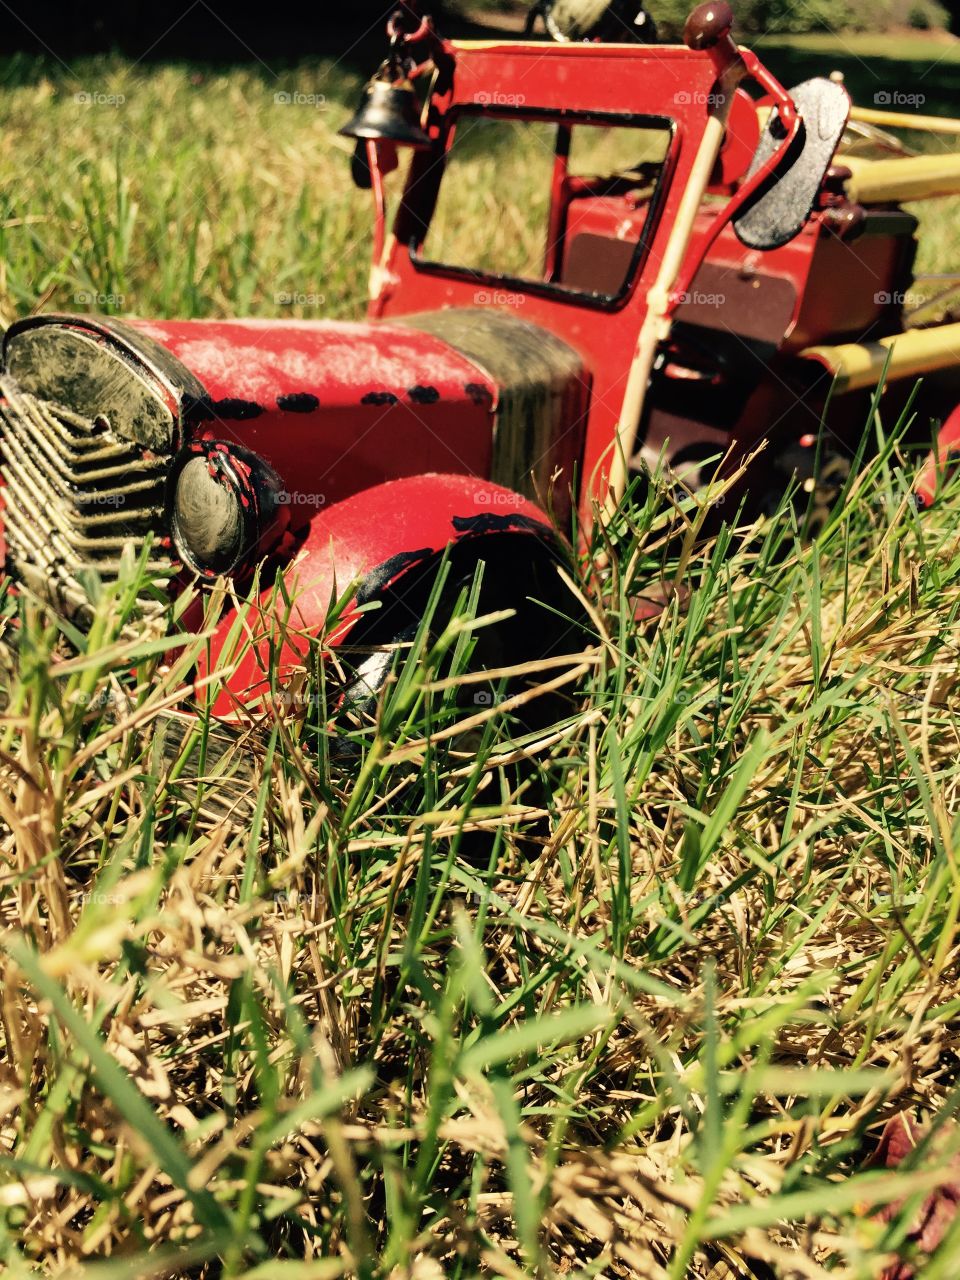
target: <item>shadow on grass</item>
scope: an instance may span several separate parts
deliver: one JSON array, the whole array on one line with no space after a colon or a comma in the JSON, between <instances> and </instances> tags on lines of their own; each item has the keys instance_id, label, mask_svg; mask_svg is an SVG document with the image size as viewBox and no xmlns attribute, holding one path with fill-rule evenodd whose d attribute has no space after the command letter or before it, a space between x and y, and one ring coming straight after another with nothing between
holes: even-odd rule
<instances>
[{"instance_id":1,"label":"shadow on grass","mask_svg":"<svg viewBox=\"0 0 960 1280\"><path fill-rule=\"evenodd\" d=\"M7 53L32 55L27 59L10 59L3 80L8 84L33 78L27 68L39 68L38 58L54 67L87 55L116 52L138 63L175 60L222 65L262 65L266 73L278 71L306 58L333 57L348 71L371 72L383 57L386 49L385 25L398 0L352 0L310 8L282 1L265 10L263 4L242 0L205 0L191 5L188 0L153 0L92 0L89 5L66 4L61 0L12 0L0 7L0 49ZM444 10L436 0L424 0L423 7L436 13L443 34L455 38L517 37L519 25L515 13L506 15L507 26L501 26L495 13L475 21Z\"/></svg>"},{"instance_id":2,"label":"shadow on grass","mask_svg":"<svg viewBox=\"0 0 960 1280\"><path fill-rule=\"evenodd\" d=\"M331 58L346 72L367 77L381 61L386 50L385 22L398 0L330 0L311 9L283 0L265 10L261 0L92 0L83 5L52 0L10 0L0 6L0 49L10 56L0 62L0 87L34 82L46 74L56 75L78 57L115 52L138 64L180 60L200 65L260 67L266 80L306 58ZM772 38L743 36L743 42L753 49L787 86L839 69L857 105L949 115L959 112L957 90L960 68L956 60L928 55L897 58L859 55L838 36L835 45L825 50L784 43ZM517 39L522 31L526 0L503 0L487 12L474 6L469 17L450 11L451 0L418 0L425 10L434 12L442 33L452 38ZM913 104L899 101L897 95L916 95Z\"/></svg>"},{"instance_id":3,"label":"shadow on grass","mask_svg":"<svg viewBox=\"0 0 960 1280\"><path fill-rule=\"evenodd\" d=\"M949 59L865 57L845 49L841 43L827 51L765 42L762 38L752 42L746 41L787 88L812 77L829 75L834 70L842 72L847 88L857 106L933 115L956 116L960 110L960 65Z\"/></svg>"}]
</instances>

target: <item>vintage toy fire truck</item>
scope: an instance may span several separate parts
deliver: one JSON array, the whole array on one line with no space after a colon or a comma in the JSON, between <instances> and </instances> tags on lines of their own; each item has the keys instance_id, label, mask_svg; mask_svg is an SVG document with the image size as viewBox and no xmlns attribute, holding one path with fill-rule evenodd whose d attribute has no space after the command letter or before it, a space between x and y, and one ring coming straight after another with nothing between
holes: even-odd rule
<instances>
[{"instance_id":1,"label":"vintage toy fire truck","mask_svg":"<svg viewBox=\"0 0 960 1280\"><path fill-rule=\"evenodd\" d=\"M942 423L942 451L960 434L950 376L960 365L960 323L904 329L903 301L911 286L917 221L900 202L960 191L960 155L864 157L862 145L837 156L852 114L844 86L825 77L785 90L752 52L733 43L729 7L710 2L691 13L683 45L443 41L426 20L414 29L393 19L390 54L344 133L358 140L353 178L371 189L377 217L368 319L364 322L124 320L43 314L12 325L1 349L3 528L7 569L21 587L82 613L86 574L115 575L123 546L150 540L151 569L164 578L233 576L241 589L257 564L284 571L295 614L285 632L279 670L292 669L324 628L330 602L352 583L363 617L348 609L327 644L363 637L371 649L402 639L419 620L440 558L447 554L457 583L485 563L483 608L516 608L498 655L523 660L582 647L555 567L559 544L552 525L615 503L634 472L664 461L695 489L719 456L747 457L762 439L768 446L744 484L761 501L828 448L842 457L862 431L869 396L883 373L893 398L921 372L948 375L925 411ZM231 679L227 704L259 698L267 678L267 622ZM489 158L489 221L480 237L459 218L476 157ZM399 208L388 226L384 177L409 156ZM933 500L938 470L931 461L918 484L923 501ZM828 435L820 431L822 408L833 385ZM516 191L523 184L524 219L516 219ZM370 688L386 668L371 657Z\"/></svg>"}]
</instances>

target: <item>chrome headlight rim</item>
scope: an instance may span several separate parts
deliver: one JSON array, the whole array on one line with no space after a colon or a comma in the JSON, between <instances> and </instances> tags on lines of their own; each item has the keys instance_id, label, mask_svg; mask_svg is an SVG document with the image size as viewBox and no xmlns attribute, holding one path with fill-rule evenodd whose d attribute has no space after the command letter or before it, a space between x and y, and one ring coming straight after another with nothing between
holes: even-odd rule
<instances>
[{"instance_id":1,"label":"chrome headlight rim","mask_svg":"<svg viewBox=\"0 0 960 1280\"><path fill-rule=\"evenodd\" d=\"M171 471L169 493L170 527L174 547L184 566L204 581L236 576L280 537L283 527L280 480L262 458L231 441L207 440L192 443L182 451ZM184 489L192 482L195 487L192 495Z\"/></svg>"}]
</instances>

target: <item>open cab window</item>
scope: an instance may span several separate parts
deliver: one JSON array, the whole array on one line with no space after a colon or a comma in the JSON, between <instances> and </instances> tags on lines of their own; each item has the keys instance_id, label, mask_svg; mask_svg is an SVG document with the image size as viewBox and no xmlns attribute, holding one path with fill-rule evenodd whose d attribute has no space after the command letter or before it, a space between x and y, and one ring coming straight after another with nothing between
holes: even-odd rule
<instances>
[{"instance_id":1,"label":"open cab window","mask_svg":"<svg viewBox=\"0 0 960 1280\"><path fill-rule=\"evenodd\" d=\"M571 112L559 119L518 108L500 110L460 110L451 126L443 179L422 248L412 256L419 267L464 273L482 282L562 292L604 303L616 303L628 291L643 261L656 221L673 135L672 122L663 117L581 117Z\"/></svg>"}]
</instances>

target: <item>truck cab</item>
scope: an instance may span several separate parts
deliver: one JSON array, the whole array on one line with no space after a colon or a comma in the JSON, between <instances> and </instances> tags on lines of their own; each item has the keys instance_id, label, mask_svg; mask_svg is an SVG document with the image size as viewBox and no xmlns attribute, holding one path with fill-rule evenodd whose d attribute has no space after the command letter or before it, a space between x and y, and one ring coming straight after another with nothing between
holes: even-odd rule
<instances>
[{"instance_id":1,"label":"truck cab","mask_svg":"<svg viewBox=\"0 0 960 1280\"><path fill-rule=\"evenodd\" d=\"M394 226L371 276L370 316L429 330L488 365L499 387L493 473L500 482L561 505L572 492L583 523L616 480L619 449L629 474L668 462L694 487L706 481L719 457L733 449L739 460L774 430L775 452L794 464L797 442L816 436L831 377L808 353L822 343L874 341L898 333L915 254L916 218L894 205L864 206L846 192L850 174L836 157L851 107L843 86L823 78L786 93L756 58L732 47L728 36L699 10L685 46L454 42L435 76L425 117L433 146L413 156ZM864 399L850 396L837 415L853 434L864 424ZM643 388L631 399L628 386L639 355ZM723 135L713 155L704 139L720 118ZM641 338L646 325L653 334L645 362ZM790 478L778 476L774 500ZM787 188L777 208L775 186Z\"/></svg>"}]
</instances>

